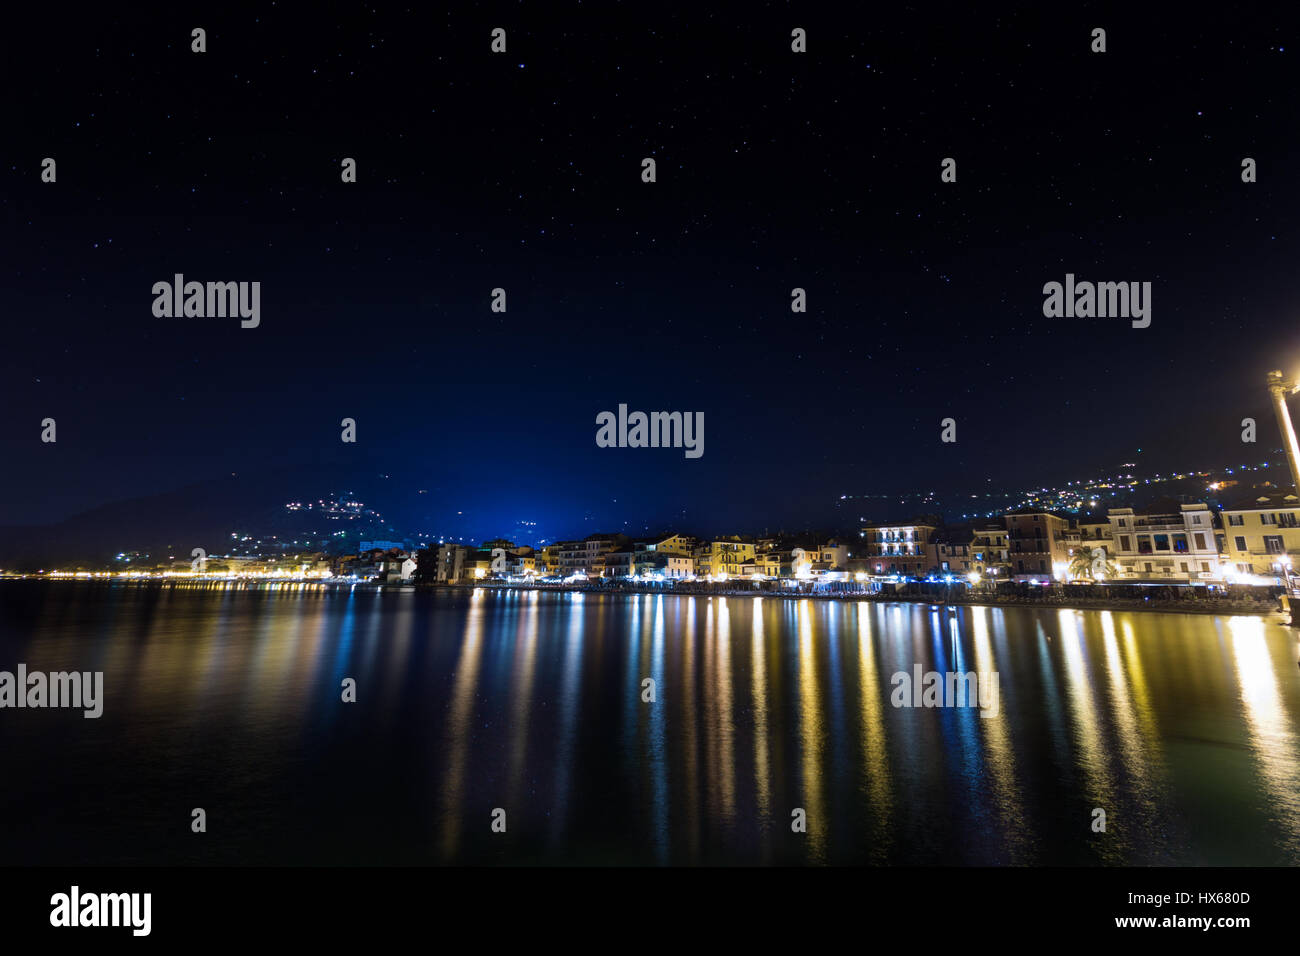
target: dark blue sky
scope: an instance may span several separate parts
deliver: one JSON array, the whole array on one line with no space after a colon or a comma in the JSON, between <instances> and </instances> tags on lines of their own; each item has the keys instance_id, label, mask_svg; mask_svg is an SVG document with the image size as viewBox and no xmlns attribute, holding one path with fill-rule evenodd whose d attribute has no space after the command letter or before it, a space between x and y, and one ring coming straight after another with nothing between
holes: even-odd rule
<instances>
[{"instance_id":1,"label":"dark blue sky","mask_svg":"<svg viewBox=\"0 0 1300 956\"><path fill-rule=\"evenodd\" d=\"M1294 24L1092 12L939 14L915 6L857 21L760 5L743 18L568 4L538 12L494 4L382 14L344 3L335 17L172 8L162 17L108 8L75 22L54 11L14 25L3 69L12 122L0 153L4 323L0 523L57 521L85 508L219 477L307 469L317 496L364 475L392 474L395 501L425 488L417 519L435 531L470 511L475 533L530 517L554 523L556 533L682 521L697 527L820 524L843 493L1028 487L1098 474L1142 451L1154 471L1243 460L1239 420L1259 416L1263 445L1277 444L1262 380L1267 369L1300 367ZM1044 319L1042 285L1070 273L1084 279L1153 282L1152 327L1138 331L1121 319ZM180 272L199 281L261 281L261 327L241 330L236 319L154 318L151 286ZM597 413L628 408L705 412L705 453L595 447ZM1088 52L1092 27L1108 29L1108 52ZM808 314L790 314L793 286L808 290ZM341 418L357 419L359 443L339 442ZM958 420L957 444L939 443L941 418ZM207 28L208 53L189 52L192 27ZM340 183L342 157L358 159L358 183ZM507 29L507 55L488 52L494 26ZM1258 160L1259 182L1240 182L1241 157ZM789 52L794 26L808 30L809 53ZM40 183L42 157L57 158L58 183ZM940 159L957 158L958 182L940 183ZM642 157L657 158L658 183L640 182ZM42 418L57 419L58 444L40 443ZM507 289L508 312L489 311L492 288Z\"/></svg>"}]
</instances>

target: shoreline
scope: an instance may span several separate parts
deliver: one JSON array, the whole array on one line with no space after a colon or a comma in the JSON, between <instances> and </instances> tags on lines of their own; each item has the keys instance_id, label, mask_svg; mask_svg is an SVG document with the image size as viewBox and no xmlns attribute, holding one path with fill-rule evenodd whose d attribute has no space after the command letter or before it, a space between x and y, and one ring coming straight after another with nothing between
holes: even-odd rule
<instances>
[{"instance_id":1,"label":"shoreline","mask_svg":"<svg viewBox=\"0 0 1300 956\"><path fill-rule=\"evenodd\" d=\"M0 581L35 581L183 587L223 584L239 584L255 587L270 585L310 585L319 587L376 590L405 590L425 592L490 590L501 592L545 592L608 595L662 595L685 597L833 601L966 607L1016 608L1262 617L1288 627L1286 616L1273 600L1248 600L1218 604L1205 601L1157 601L1108 597L1091 600L1073 597L1051 600L1008 595L1002 601L990 595L930 596L910 594L835 592L826 593L724 588L673 588L646 586L528 585L497 583L431 584L344 581L327 579L193 578L121 578L27 575L3 575Z\"/></svg>"},{"instance_id":2,"label":"shoreline","mask_svg":"<svg viewBox=\"0 0 1300 956\"><path fill-rule=\"evenodd\" d=\"M858 602L890 604L916 604L946 607L1026 608L1089 611L1107 611L1205 615L1274 617L1285 625L1284 614L1274 602L1255 601L1209 606L1207 602L1167 602L1105 598L1093 601L1018 599L999 600L985 596L929 597L914 594L856 593L804 593L784 591L763 591L750 589L688 590L646 587L610 587L559 585L547 586L473 583L452 585L413 585L421 590L471 591L475 590L569 592L609 595L665 595L683 597L721 597Z\"/></svg>"}]
</instances>

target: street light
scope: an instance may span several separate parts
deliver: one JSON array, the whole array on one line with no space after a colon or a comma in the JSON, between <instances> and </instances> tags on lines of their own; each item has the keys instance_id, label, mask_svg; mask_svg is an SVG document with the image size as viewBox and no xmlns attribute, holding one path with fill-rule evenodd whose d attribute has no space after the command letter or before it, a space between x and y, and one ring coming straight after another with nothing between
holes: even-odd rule
<instances>
[{"instance_id":1,"label":"street light","mask_svg":"<svg viewBox=\"0 0 1300 956\"><path fill-rule=\"evenodd\" d=\"M1284 554L1280 555L1279 564L1283 572L1286 590L1289 594L1294 592L1292 584L1292 560L1289 554Z\"/></svg>"},{"instance_id":2,"label":"street light","mask_svg":"<svg viewBox=\"0 0 1300 956\"><path fill-rule=\"evenodd\" d=\"M1300 491L1300 445L1297 441L1297 437L1286 402L1286 398L1300 390L1300 384L1291 379L1285 379L1281 370L1273 370L1268 375L1268 388L1273 401L1275 412L1285 445L1293 483Z\"/></svg>"}]
</instances>

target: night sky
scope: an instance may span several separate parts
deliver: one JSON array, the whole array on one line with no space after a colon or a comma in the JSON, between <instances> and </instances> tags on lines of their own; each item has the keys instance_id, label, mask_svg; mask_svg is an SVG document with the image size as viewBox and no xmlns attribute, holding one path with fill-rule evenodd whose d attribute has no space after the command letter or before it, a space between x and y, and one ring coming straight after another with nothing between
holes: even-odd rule
<instances>
[{"instance_id":1,"label":"night sky","mask_svg":"<svg viewBox=\"0 0 1300 956\"><path fill-rule=\"evenodd\" d=\"M388 474L389 508L413 529L491 534L523 517L544 522L559 536L646 525L741 531L834 519L841 494L1026 488L1105 473L1136 456L1153 472L1264 459L1278 443L1263 382L1268 369L1300 367L1297 207L1300 194L1294 24L1255 16L1092 10L1006 14L911 5L865 19L764 3L713 16L701 5L498 3L435 9L338 4L317 15L271 3L256 13L176 4L157 14L109 4L77 17L52 4L9 20L3 58L6 133L0 146L3 304L0 524L58 521L92 507L228 476L291 474L304 499ZM679 449L597 449L595 417L618 408L705 412L705 456L689 461ZM155 318L151 286L178 273L188 280L261 282L261 326L244 330L235 318ZM1078 279L1153 283L1152 323L1042 317L1044 282ZM1241 418L1259 419L1260 445L1241 445ZM791 288L807 289L808 314L790 313ZM958 442L940 443L940 419L956 418ZM1107 29L1107 53L1090 53L1092 28ZM1241 182L1242 157L1258 161L1258 183ZM340 442L342 418L357 420L358 443ZM342 158L357 159L357 183L340 182ZM57 419L57 444L40 442L43 418ZM192 28L207 30L207 53L190 52ZM507 53L490 52L492 28L507 30ZM808 53L790 52L793 28L807 30ZM942 158L957 159L957 182L940 182ZM641 182L642 158L656 158L658 182ZM57 159L57 183L40 182L45 156ZM494 287L506 289L508 312L489 311Z\"/></svg>"}]
</instances>

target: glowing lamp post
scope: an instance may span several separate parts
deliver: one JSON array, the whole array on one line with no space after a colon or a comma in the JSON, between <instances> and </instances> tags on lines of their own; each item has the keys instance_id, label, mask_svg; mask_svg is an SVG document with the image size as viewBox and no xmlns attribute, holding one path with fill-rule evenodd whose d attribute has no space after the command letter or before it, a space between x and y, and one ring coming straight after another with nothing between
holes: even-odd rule
<instances>
[{"instance_id":1,"label":"glowing lamp post","mask_svg":"<svg viewBox=\"0 0 1300 956\"><path fill-rule=\"evenodd\" d=\"M1286 450L1294 486L1300 491L1300 447L1286 401L1289 396L1300 390L1300 385L1293 380L1284 378L1281 371L1275 370L1268 374L1268 386L1273 402L1275 412Z\"/></svg>"}]
</instances>

